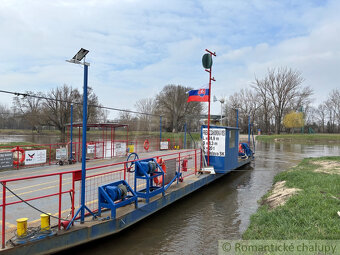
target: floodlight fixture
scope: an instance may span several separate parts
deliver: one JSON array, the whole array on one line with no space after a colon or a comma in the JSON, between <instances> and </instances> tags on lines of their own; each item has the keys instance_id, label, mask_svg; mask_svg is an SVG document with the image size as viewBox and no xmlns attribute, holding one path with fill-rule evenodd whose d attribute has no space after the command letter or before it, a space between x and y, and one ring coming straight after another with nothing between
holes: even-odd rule
<instances>
[{"instance_id":1,"label":"floodlight fixture","mask_svg":"<svg viewBox=\"0 0 340 255\"><path fill-rule=\"evenodd\" d=\"M74 59L78 61L80 61L87 55L89 51L83 48L81 48L78 52L72 59Z\"/></svg>"},{"instance_id":2,"label":"floodlight fixture","mask_svg":"<svg viewBox=\"0 0 340 255\"><path fill-rule=\"evenodd\" d=\"M81 48L75 55L72 59L68 60L65 61L72 63L85 65L89 66L90 64L86 62L85 63L85 58L86 56L89 52L90 51L83 48ZM84 59L83 64L81 61Z\"/></svg>"}]
</instances>

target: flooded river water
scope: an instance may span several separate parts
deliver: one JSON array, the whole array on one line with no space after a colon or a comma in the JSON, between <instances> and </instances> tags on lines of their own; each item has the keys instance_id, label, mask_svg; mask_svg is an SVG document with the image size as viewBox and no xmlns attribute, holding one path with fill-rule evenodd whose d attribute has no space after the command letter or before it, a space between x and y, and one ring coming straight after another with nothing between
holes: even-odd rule
<instances>
[{"instance_id":1,"label":"flooded river water","mask_svg":"<svg viewBox=\"0 0 340 255\"><path fill-rule=\"evenodd\" d=\"M139 223L116 235L102 239L65 251L59 254L182 254L217 254L217 239L239 239L248 226L251 214L255 213L258 207L257 201L270 189L274 175L298 163L302 158L333 155L340 155L340 146L318 145L283 144L273 144L257 143L256 154L256 159L250 166L233 172L151 216Z\"/></svg>"}]
</instances>

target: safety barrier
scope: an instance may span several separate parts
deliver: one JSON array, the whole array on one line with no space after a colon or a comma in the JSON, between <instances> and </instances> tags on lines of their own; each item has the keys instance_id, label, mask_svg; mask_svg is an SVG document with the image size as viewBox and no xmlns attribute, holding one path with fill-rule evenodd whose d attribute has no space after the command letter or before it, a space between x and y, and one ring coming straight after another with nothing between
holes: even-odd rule
<instances>
[{"instance_id":1,"label":"safety barrier","mask_svg":"<svg viewBox=\"0 0 340 255\"><path fill-rule=\"evenodd\" d=\"M13 164L13 168L19 169L23 168L39 166L56 164L63 160L66 164L70 156L71 147L71 143L57 143L53 144L36 144L30 145L8 146L0 146L0 153L9 152L13 151L13 161L19 164ZM105 159L125 156L130 152L137 152L135 153L158 151L160 150L160 142L159 138L139 138L132 140L121 140L91 141L87 142L87 160L101 159ZM81 162L82 149L82 145L81 141L74 141L72 144L72 156L75 161ZM173 139L169 141L169 145L168 149L183 149L183 143L181 139ZM145 140L149 141L149 147L146 151L143 145ZM17 147L25 152L15 150ZM22 152L25 156L21 156Z\"/></svg>"},{"instance_id":2,"label":"safety barrier","mask_svg":"<svg viewBox=\"0 0 340 255\"><path fill-rule=\"evenodd\" d=\"M2 210L1 225L1 230L2 248L5 248L6 238L6 233L16 230L14 224L16 219L24 216L30 218L36 218L37 220L29 221L28 225L39 224L39 215L42 213L51 213L51 225L57 225L60 230L63 220L69 220L74 216L75 210L80 206L80 192L81 170L73 170L64 172L43 174L32 176L0 180L2 187L2 193L0 196L2 199L0 206ZM87 168L86 185L86 205L95 213L98 209L98 187L108 183L120 180L125 180L133 189L134 185L134 174L127 171L126 163L130 163L134 160L115 163ZM171 162L175 163L176 170L181 172L183 178L196 174L202 165L202 155L199 149L185 150L156 156L163 158L165 162ZM36 208L33 208L23 204L27 202ZM46 194L41 195L42 191ZM37 179L40 181L34 183ZM37 208L41 210L37 212Z\"/></svg>"}]
</instances>

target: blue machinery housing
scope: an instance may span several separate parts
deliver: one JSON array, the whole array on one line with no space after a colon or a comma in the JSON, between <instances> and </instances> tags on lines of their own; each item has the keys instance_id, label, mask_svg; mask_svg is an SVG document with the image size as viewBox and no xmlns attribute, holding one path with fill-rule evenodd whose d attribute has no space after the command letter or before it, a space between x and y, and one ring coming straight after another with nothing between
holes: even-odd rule
<instances>
[{"instance_id":1,"label":"blue machinery housing","mask_svg":"<svg viewBox=\"0 0 340 255\"><path fill-rule=\"evenodd\" d=\"M239 129L229 127L211 126L211 143L212 147L210 155L210 165L214 167L216 174L203 174L186 178L184 182L178 182L181 177L177 172L169 184L165 187L163 182L161 186L154 185L154 178L162 176L164 181L164 172L155 159L139 160L135 162L135 177L134 188L132 188L123 180L98 187L98 215L102 214L102 208L107 208L111 210L111 216L97 221L77 225L66 231L64 230L58 232L57 235L47 237L38 241L25 243L25 244L2 250L2 254L41 254L52 253L117 233L123 230L163 208L223 176L227 173L249 163L253 158L253 153L247 144L241 146L243 150L242 155L239 154ZM146 182L146 188L137 191L137 184L138 180ZM202 126L201 133L203 143L206 130L206 126ZM121 208L122 212L117 213L117 208ZM176 180L178 181L176 185L170 185ZM138 198L145 200L142 202L138 201ZM220 141L222 137L225 141Z\"/></svg>"}]
</instances>

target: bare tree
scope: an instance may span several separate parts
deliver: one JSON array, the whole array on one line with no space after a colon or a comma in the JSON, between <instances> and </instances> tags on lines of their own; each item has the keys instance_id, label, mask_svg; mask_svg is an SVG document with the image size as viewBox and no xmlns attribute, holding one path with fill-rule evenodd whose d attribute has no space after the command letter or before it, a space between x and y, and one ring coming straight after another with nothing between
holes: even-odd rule
<instances>
[{"instance_id":1,"label":"bare tree","mask_svg":"<svg viewBox=\"0 0 340 255\"><path fill-rule=\"evenodd\" d=\"M34 130L38 130L38 127L43 123L42 108L42 99L34 97L26 96L21 98L17 97L14 97L13 102L14 109L20 112L25 120L30 124L32 131ZM26 91L25 93L30 95L35 94L31 91ZM42 96L42 93L38 93L37 96Z\"/></svg>"},{"instance_id":2,"label":"bare tree","mask_svg":"<svg viewBox=\"0 0 340 255\"><path fill-rule=\"evenodd\" d=\"M255 77L255 81L252 85L252 86L257 92L257 94L259 101L261 109L261 114L258 116L261 116L260 124L261 128L266 134L270 133L270 120L272 116L272 104L270 98L270 96L268 90L268 84L267 80L259 80L259 79Z\"/></svg>"},{"instance_id":3,"label":"bare tree","mask_svg":"<svg viewBox=\"0 0 340 255\"><path fill-rule=\"evenodd\" d=\"M226 107L226 116L232 117L227 122L231 124L233 119L235 119L235 109L239 109L239 124L242 132L247 132L248 124L248 116L250 116L252 121L253 119L254 121L256 112L258 110L261 105L259 102L257 93L256 92L249 89L241 89L241 91L237 92L230 96L227 102Z\"/></svg>"},{"instance_id":4,"label":"bare tree","mask_svg":"<svg viewBox=\"0 0 340 255\"><path fill-rule=\"evenodd\" d=\"M136 131L138 128L138 124L137 126L138 121L137 117L133 114L129 112L125 111L120 111L118 115L118 119L115 120L116 122L121 124L125 124L129 126L129 131Z\"/></svg>"},{"instance_id":5,"label":"bare tree","mask_svg":"<svg viewBox=\"0 0 340 255\"><path fill-rule=\"evenodd\" d=\"M187 92L193 88L185 87L181 85L166 85L162 90L156 97L156 112L161 115L165 116L167 120L167 129L173 132L177 132L183 128L185 121L186 116L191 116L190 119L194 122L195 117L199 117L203 109L202 103L198 102L187 102L188 95Z\"/></svg>"},{"instance_id":6,"label":"bare tree","mask_svg":"<svg viewBox=\"0 0 340 255\"><path fill-rule=\"evenodd\" d=\"M66 128L66 124L70 122L71 106L70 102L79 101L80 94L78 90L64 84L63 86L53 89L47 94L48 100L45 100L43 104L45 116L48 123L55 126L59 130L61 131L62 135L65 135ZM75 115L74 119L76 120L77 116Z\"/></svg>"},{"instance_id":7,"label":"bare tree","mask_svg":"<svg viewBox=\"0 0 340 255\"><path fill-rule=\"evenodd\" d=\"M152 98L146 98L139 100L135 103L135 107L138 112L145 113L143 114L138 114L138 120L140 123L140 128L146 130L151 130L155 123L156 119L154 116L148 115L146 114L153 114L155 110L155 100Z\"/></svg>"},{"instance_id":8,"label":"bare tree","mask_svg":"<svg viewBox=\"0 0 340 255\"><path fill-rule=\"evenodd\" d=\"M102 108L96 106L100 106L98 98L91 86L88 87L87 95L88 97L87 102L88 106L87 111L87 122L90 123L94 123L103 118L100 118L105 114L103 109ZM74 101L78 103L74 109L75 109L75 116L76 120L81 121L82 121L83 117L83 106L82 108L83 100L83 95L76 89L75 88L72 92L72 97L74 97L72 101L74 102Z\"/></svg>"},{"instance_id":9,"label":"bare tree","mask_svg":"<svg viewBox=\"0 0 340 255\"><path fill-rule=\"evenodd\" d=\"M302 87L302 83L304 80L300 72L296 70L289 69L286 67L277 68L269 69L266 77L262 80L255 82L254 86L259 93L263 96L265 93L265 97L269 99L270 103L273 105L273 109L275 120L275 133L279 134L281 132L282 124L281 124L283 116L289 109L289 104L295 103L295 105L303 104L302 103L309 99L312 94L312 90L308 87Z\"/></svg>"},{"instance_id":10,"label":"bare tree","mask_svg":"<svg viewBox=\"0 0 340 255\"><path fill-rule=\"evenodd\" d=\"M319 104L315 112L316 117L318 122L318 124L323 133L325 132L325 128L327 113L327 109L325 105L326 104Z\"/></svg>"},{"instance_id":11,"label":"bare tree","mask_svg":"<svg viewBox=\"0 0 340 255\"><path fill-rule=\"evenodd\" d=\"M339 133L340 125L340 91L339 89L335 89L331 91L326 102L326 108L328 109L330 126L330 130L331 132L335 132L336 128L336 126L338 126L337 130Z\"/></svg>"}]
</instances>

